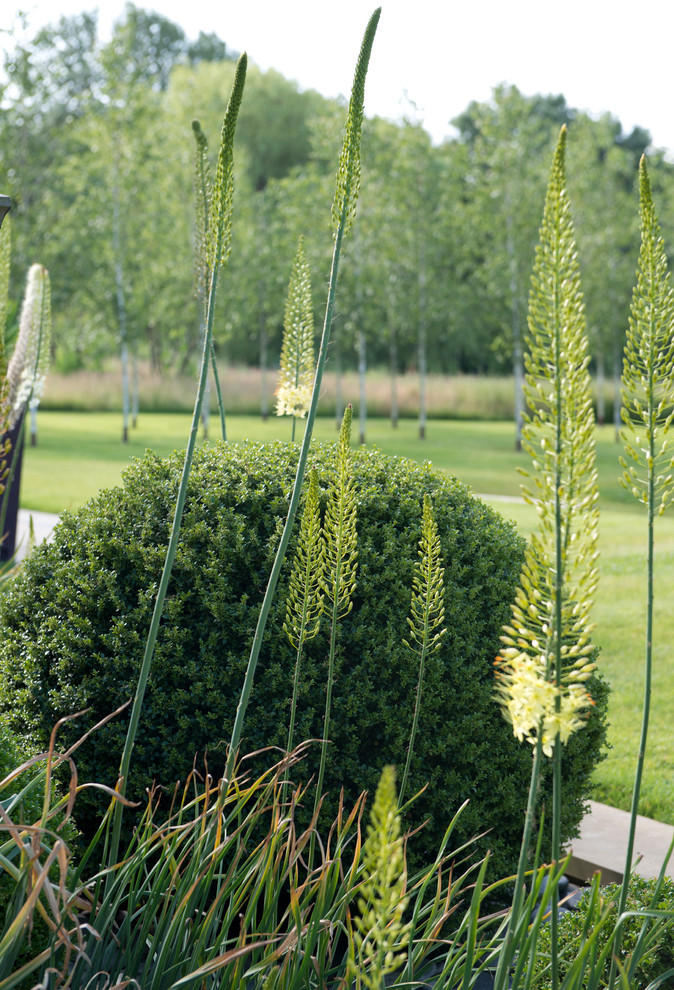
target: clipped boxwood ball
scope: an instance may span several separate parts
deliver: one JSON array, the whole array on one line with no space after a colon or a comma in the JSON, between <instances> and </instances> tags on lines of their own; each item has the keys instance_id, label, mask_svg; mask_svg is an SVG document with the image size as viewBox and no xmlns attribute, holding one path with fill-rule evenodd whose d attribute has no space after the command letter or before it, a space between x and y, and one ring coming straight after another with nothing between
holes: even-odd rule
<instances>
[{"instance_id":1,"label":"clipped boxwood ball","mask_svg":"<svg viewBox=\"0 0 674 990\"><path fill-rule=\"evenodd\" d=\"M358 570L353 609L339 625L327 773L327 811L335 813L342 785L348 807L364 788L373 793L383 765L404 766L417 686L416 657L405 644L424 493L430 493L442 543L447 633L439 650L428 659L408 795L428 785L410 812L408 824L429 823L410 845L415 860L433 858L450 819L468 798L451 845L490 830L477 848L492 850L494 871L515 872L531 767L531 747L517 743L494 700L493 661L522 564L523 542L512 526L455 480L414 463L360 447L353 454L358 513ZM28 559L21 577L1 603L1 704L15 728L43 747L57 718L89 708L86 718L66 723L59 734L62 746L133 696L162 569L184 455L162 460L149 453L125 472L123 487L104 491L77 512L65 514L50 544L41 546ZM183 524L133 756L128 794L140 800L154 779L167 787L201 763L206 746L211 774L221 773L258 613L287 511L299 448L294 444L208 444L198 451L190 479ZM240 752L286 744L295 655L282 629L293 550L292 542L264 639ZM599 702L588 722L564 750L564 836L570 836L580 820L592 770L603 739L603 690L599 684ZM329 631L325 619L321 633L305 647L295 739L299 741L322 736ZM115 784L129 716L128 709L91 736L76 755L80 780ZM76 820L85 834L92 834L106 799L88 789L78 798ZM324 504L335 444L315 445L309 460L318 466ZM319 747L315 745L300 770L306 775L318 773Z\"/></svg>"}]
</instances>

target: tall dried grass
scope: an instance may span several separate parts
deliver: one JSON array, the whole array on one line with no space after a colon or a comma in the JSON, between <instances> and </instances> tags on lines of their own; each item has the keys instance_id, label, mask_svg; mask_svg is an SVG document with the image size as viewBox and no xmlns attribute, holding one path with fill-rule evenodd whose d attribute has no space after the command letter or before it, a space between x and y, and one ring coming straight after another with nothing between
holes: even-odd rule
<instances>
[{"instance_id":1,"label":"tall dried grass","mask_svg":"<svg viewBox=\"0 0 674 990\"><path fill-rule=\"evenodd\" d=\"M428 418L506 421L514 416L514 388L512 377L483 377L467 375L428 375L426 386ZM66 411L117 411L120 407L121 379L118 367L111 366L102 371L81 371L65 375L51 372L42 402L42 408ZM221 366L220 373L225 405L228 414L258 415L266 405L269 415L274 415L277 371L241 366ZM143 364L139 370L139 406L145 412L187 412L193 409L194 389L192 377L164 378ZM391 413L391 379L386 371L376 369L368 373L366 389L368 417L389 417ZM416 418L419 407L419 377L414 371L397 376L396 387L399 417ZM335 415L340 421L342 408L336 412L338 385L335 374L327 369L323 378L319 407L319 415ZM356 371L342 374L339 385L342 407L350 402L356 410L359 406L359 385ZM607 381L603 387L608 419L612 416L613 384ZM210 406L213 413L217 412L215 393L211 391Z\"/></svg>"}]
</instances>

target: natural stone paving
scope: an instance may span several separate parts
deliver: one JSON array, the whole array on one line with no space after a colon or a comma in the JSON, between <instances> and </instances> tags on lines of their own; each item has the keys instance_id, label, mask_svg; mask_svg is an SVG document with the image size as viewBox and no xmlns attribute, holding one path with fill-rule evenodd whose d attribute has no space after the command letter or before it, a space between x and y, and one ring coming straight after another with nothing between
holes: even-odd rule
<instances>
[{"instance_id":1,"label":"natural stone paving","mask_svg":"<svg viewBox=\"0 0 674 990\"><path fill-rule=\"evenodd\" d=\"M16 545L16 559L20 562L25 556L29 545L28 536L31 516L33 520L34 537L36 545L40 544L43 540L49 538L59 518L56 514L23 509L19 509L17 522Z\"/></svg>"},{"instance_id":2,"label":"natural stone paving","mask_svg":"<svg viewBox=\"0 0 674 990\"><path fill-rule=\"evenodd\" d=\"M569 875L576 880L585 881L597 870L601 871L603 883L622 881L628 842L630 818L629 813L591 800L589 814L582 820L580 837L571 843L572 857L568 870ZM674 827L643 816L638 816L634 849L635 860L640 856L640 861L633 864L635 872L644 878L657 877L674 837ZM668 864L667 875L674 879L674 855Z\"/></svg>"}]
</instances>

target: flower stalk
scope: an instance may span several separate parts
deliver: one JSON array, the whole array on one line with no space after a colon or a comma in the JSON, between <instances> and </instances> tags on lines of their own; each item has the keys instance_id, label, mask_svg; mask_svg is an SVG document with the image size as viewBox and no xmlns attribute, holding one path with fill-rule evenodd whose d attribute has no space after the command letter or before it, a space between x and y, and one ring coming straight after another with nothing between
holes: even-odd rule
<instances>
[{"instance_id":1,"label":"flower stalk","mask_svg":"<svg viewBox=\"0 0 674 990\"><path fill-rule=\"evenodd\" d=\"M208 155L208 142L198 120L193 120L192 127L195 139L195 196L196 212L195 235L195 281L197 297L200 301L203 309L204 335L206 332L207 313L206 308L210 271L208 247L212 193L212 185ZM209 357L218 404L222 439L226 441L226 424L224 404L219 378L213 338L211 333ZM208 379L206 389L206 400L203 405L202 416L205 431L207 431L208 415Z\"/></svg>"},{"instance_id":2,"label":"flower stalk","mask_svg":"<svg viewBox=\"0 0 674 990\"><path fill-rule=\"evenodd\" d=\"M214 313L219 270L228 257L231 234L231 219L233 200L233 145L237 119L242 99L246 76L247 58L244 52L240 57L237 65L231 93L223 123L213 204L210 216L207 243L210 278L205 332L199 379L190 431L164 566L156 599L132 707L125 745L121 759L117 789L121 796L125 795L131 758L169 582L175 558L205 392L213 330ZM113 827L107 862L111 866L117 862L121 829L122 804L118 800L113 811Z\"/></svg>"},{"instance_id":3,"label":"flower stalk","mask_svg":"<svg viewBox=\"0 0 674 990\"><path fill-rule=\"evenodd\" d=\"M359 912L354 920L347 964L347 976L355 981L356 990L363 986L370 990L383 990L385 977L394 972L408 960L405 949L410 937L411 923L403 923L403 916L409 901L406 891L407 875L395 784L395 767L387 766L383 769L376 791L362 854L362 860L365 878L360 888L357 903Z\"/></svg>"},{"instance_id":4,"label":"flower stalk","mask_svg":"<svg viewBox=\"0 0 674 990\"><path fill-rule=\"evenodd\" d=\"M323 529L324 557L323 575L321 580L325 611L330 613L330 640L321 754L315 798L314 814L318 811L321 799L329 740L332 697L335 675L335 660L338 624L352 609L356 578L358 553L357 548L357 534L356 489L352 473L351 436L352 408L349 404L345 410L338 441L336 465L331 481Z\"/></svg>"},{"instance_id":5,"label":"flower stalk","mask_svg":"<svg viewBox=\"0 0 674 990\"><path fill-rule=\"evenodd\" d=\"M337 224L335 228L332 261L323 327L310 406L287 517L262 604L231 736L228 759L224 777L225 782L229 779L234 767L243 728L243 723L252 688L264 631L297 511L317 409L333 318L342 243L347 226L348 217L354 215L358 184L352 179L360 160L360 126L362 122L365 81L372 47L380 15L379 7L370 18L363 39L357 63L345 131L344 146L350 149L348 156L342 151L338 181L338 191L342 182L345 192L339 198L340 204ZM342 176L342 161L345 157L347 163Z\"/></svg>"},{"instance_id":6,"label":"flower stalk","mask_svg":"<svg viewBox=\"0 0 674 990\"><path fill-rule=\"evenodd\" d=\"M296 418L306 417L310 402L315 368L314 363L313 336L314 330L310 272L304 249L303 237L300 238L290 278L284 316L284 330L277 392L277 416L288 415L292 417L292 441L294 441Z\"/></svg>"},{"instance_id":7,"label":"flower stalk","mask_svg":"<svg viewBox=\"0 0 674 990\"><path fill-rule=\"evenodd\" d=\"M304 645L318 634L323 606L323 596L322 585L324 565L324 550L321 527L319 497L318 473L315 467L311 470L306 500L301 520L297 549L290 579L285 620L283 627L291 643L297 649L287 744L286 748L289 754L293 748L295 722L300 679L301 663Z\"/></svg>"},{"instance_id":8,"label":"flower stalk","mask_svg":"<svg viewBox=\"0 0 674 990\"><path fill-rule=\"evenodd\" d=\"M429 495L424 495L422 518L422 531L419 547L419 557L414 575L411 607L408 622L410 629L409 640L405 640L406 645L419 656L418 679L412 723L404 771L399 793L400 804L403 804L420 714L426 658L438 649L447 630L443 625L445 615L444 608L444 579L438 530Z\"/></svg>"},{"instance_id":9,"label":"flower stalk","mask_svg":"<svg viewBox=\"0 0 674 990\"><path fill-rule=\"evenodd\" d=\"M665 247L661 234L653 201L646 160L643 156L639 168L641 244L625 346L622 380L622 414L624 425L621 434L626 455L620 459L624 471L620 483L646 506L647 542L646 628L643 705L639 747L633 788L630 822L623 881L618 908L619 916L624 912L628 893L628 880L632 872L637 815L648 734L652 683L654 584L654 527L656 518L664 513L674 494L674 486L671 426L674 412L671 408L671 398L674 387L674 301ZM608 986L616 986L618 978L613 965ZM621 934L617 938L616 956L620 951Z\"/></svg>"},{"instance_id":10,"label":"flower stalk","mask_svg":"<svg viewBox=\"0 0 674 990\"><path fill-rule=\"evenodd\" d=\"M533 470L523 488L524 499L537 510L538 526L528 545L510 625L503 628L501 651L497 660L497 698L518 739L525 739L535 747L534 764L544 755L553 758L552 858L557 862L561 853L561 746L583 726L592 703L586 684L593 672L590 612L597 583L597 555L598 495L588 346L575 239L566 186L566 127L562 128L554 155L535 260L529 306L525 396L527 406L522 445L531 457ZM525 830L509 932L519 923L519 896L530 833ZM530 805L535 806L538 772L532 774ZM553 957L556 953L557 912L552 913ZM552 962L552 988L558 985L556 960ZM498 972L501 987L507 971L505 962Z\"/></svg>"}]
</instances>

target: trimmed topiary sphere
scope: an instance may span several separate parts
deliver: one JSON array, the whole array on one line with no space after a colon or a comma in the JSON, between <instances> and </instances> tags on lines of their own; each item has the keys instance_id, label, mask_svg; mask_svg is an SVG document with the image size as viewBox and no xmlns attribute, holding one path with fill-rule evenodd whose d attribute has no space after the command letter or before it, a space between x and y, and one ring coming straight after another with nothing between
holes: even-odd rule
<instances>
[{"instance_id":1,"label":"trimmed topiary sphere","mask_svg":"<svg viewBox=\"0 0 674 990\"><path fill-rule=\"evenodd\" d=\"M407 793L427 788L412 807L407 825L429 823L412 841L410 851L416 860L434 857L450 818L467 798L452 845L490 830L477 848L492 850L494 871L515 872L531 766L531 748L517 743L494 701L493 661L520 571L524 544L513 527L456 481L414 463L362 448L353 453L358 509L358 573L353 609L339 625L326 788L326 814L335 813L342 785L348 807L364 788L374 792L383 765L404 763L413 714L418 673L416 656L404 645L425 492L431 496L442 544L447 634L426 664L421 714ZM51 544L39 547L26 562L22 576L0 604L2 626L0 703L15 728L43 747L57 718L88 708L90 713L60 729L61 745L132 697L162 569L184 455L162 460L149 453L125 472L123 487L105 491L77 512L65 514ZM198 451L190 480L181 536L131 764L130 796L140 799L154 779L167 787L186 776L207 746L210 773L221 773L258 613L287 510L299 450L292 444L209 445ZM282 629L286 591L294 549L292 544L272 609L244 727L241 752L286 744L295 655ZM598 682L599 702L585 727L564 750L564 835L570 836L580 820L592 770L603 741L604 692ZM329 634L326 623L304 652L295 739L321 737ZM129 710L96 732L76 754L80 779L115 784ZM88 835L96 828L104 799L88 789L76 802L78 826ZM319 470L324 505L335 446L317 444L310 455ZM299 770L316 775L320 752L315 745Z\"/></svg>"}]
</instances>

